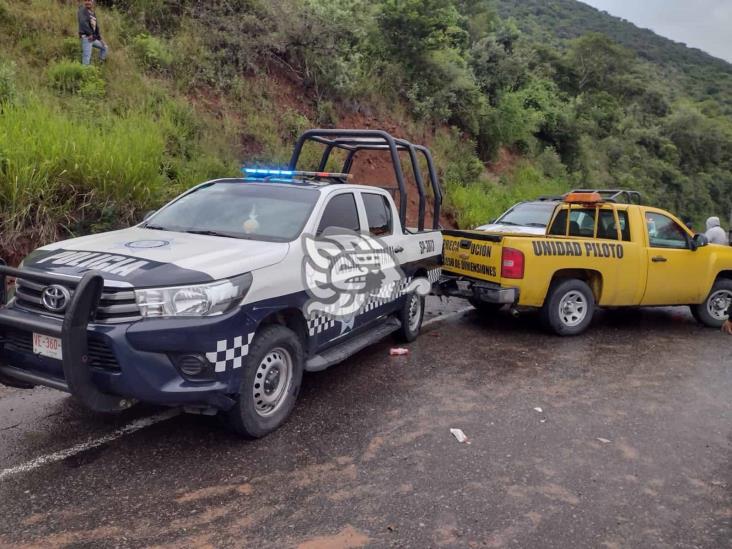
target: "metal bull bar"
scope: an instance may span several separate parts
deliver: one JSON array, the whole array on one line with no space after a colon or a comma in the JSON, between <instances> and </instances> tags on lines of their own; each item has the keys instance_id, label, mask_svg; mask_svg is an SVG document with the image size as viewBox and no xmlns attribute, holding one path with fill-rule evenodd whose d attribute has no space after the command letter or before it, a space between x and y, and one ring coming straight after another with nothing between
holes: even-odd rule
<instances>
[{"instance_id":1,"label":"metal bull bar","mask_svg":"<svg viewBox=\"0 0 732 549\"><path fill-rule=\"evenodd\" d=\"M26 387L38 384L66 390L94 412L118 412L131 406L130 400L101 392L93 382L88 350L87 329L88 323L92 321L104 286L103 276L95 271L88 272L80 279L73 279L48 273L40 273L8 267L1 261L0 266L0 342L2 342L3 328L11 328L60 338L62 343L62 365L65 381L40 375L0 362L0 382L15 386ZM75 289L61 323L42 316L18 312L5 306L7 277L15 277L48 285L59 284Z\"/></svg>"}]
</instances>

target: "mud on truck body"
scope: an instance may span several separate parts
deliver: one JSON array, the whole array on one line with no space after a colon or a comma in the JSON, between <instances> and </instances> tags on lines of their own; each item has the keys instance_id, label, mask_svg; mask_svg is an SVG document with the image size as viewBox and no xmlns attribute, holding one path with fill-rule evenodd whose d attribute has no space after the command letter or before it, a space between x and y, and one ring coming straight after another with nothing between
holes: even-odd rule
<instances>
[{"instance_id":1,"label":"mud on truck body","mask_svg":"<svg viewBox=\"0 0 732 549\"><path fill-rule=\"evenodd\" d=\"M67 240L39 248L26 257L19 268L0 267L0 289L9 277L15 281L0 311L0 382L25 389L41 384L71 393L90 409L101 412L117 412L139 402L179 407L198 413L221 413L235 431L246 437L261 437L281 425L294 406L305 370L323 370L392 333L409 342L418 335L424 312L424 295L440 276L442 237L437 228L442 194L428 149L375 130L309 130L297 140L288 170L247 169L242 179L216 179L193 187L132 228ZM398 188L399 210L388 189L348 183L355 155L361 151L379 151L390 155ZM408 153L420 197L418 228L406 229L407 190L399 153ZM304 144L324 147L317 172L297 171ZM346 152L341 173L324 172L335 150ZM434 196L434 228L424 228L427 192ZM421 156L428 165L430 190L426 189L417 163Z\"/></svg>"}]
</instances>

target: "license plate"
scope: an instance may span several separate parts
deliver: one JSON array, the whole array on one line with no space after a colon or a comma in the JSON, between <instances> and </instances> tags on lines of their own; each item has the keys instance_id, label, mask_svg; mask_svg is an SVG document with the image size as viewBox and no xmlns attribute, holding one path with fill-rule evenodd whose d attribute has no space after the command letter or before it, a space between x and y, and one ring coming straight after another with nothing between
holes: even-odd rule
<instances>
[{"instance_id":1,"label":"license plate","mask_svg":"<svg viewBox=\"0 0 732 549\"><path fill-rule=\"evenodd\" d=\"M60 338L53 337L41 334L35 333L33 335L33 352L36 354L60 360L62 360L62 343Z\"/></svg>"}]
</instances>

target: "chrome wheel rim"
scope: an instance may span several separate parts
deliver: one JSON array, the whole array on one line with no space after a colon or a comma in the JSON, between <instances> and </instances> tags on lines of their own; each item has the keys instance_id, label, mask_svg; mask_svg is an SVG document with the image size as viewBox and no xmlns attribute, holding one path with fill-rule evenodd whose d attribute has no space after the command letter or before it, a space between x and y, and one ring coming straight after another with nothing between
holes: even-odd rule
<instances>
[{"instance_id":1,"label":"chrome wheel rim","mask_svg":"<svg viewBox=\"0 0 732 549\"><path fill-rule=\"evenodd\" d=\"M279 410L285 401L292 382L293 366L292 358L289 352L283 348L274 348L264 356L259 365L256 372L252 389L256 413L263 417L270 416Z\"/></svg>"},{"instance_id":2,"label":"chrome wheel rim","mask_svg":"<svg viewBox=\"0 0 732 549\"><path fill-rule=\"evenodd\" d=\"M570 291L561 298L559 305L559 315L560 319L565 326L572 327L576 326L582 323L587 316L588 308L588 304L584 295L578 291Z\"/></svg>"},{"instance_id":3,"label":"chrome wheel rim","mask_svg":"<svg viewBox=\"0 0 732 549\"><path fill-rule=\"evenodd\" d=\"M707 310L711 317L718 321L726 320L727 318L726 312L732 302L732 291L728 290L719 290L710 295L707 301Z\"/></svg>"},{"instance_id":4,"label":"chrome wheel rim","mask_svg":"<svg viewBox=\"0 0 732 549\"><path fill-rule=\"evenodd\" d=\"M422 307L422 301L417 294L411 294L410 301L408 319L408 327L411 332L415 332L419 327L420 320Z\"/></svg>"}]
</instances>

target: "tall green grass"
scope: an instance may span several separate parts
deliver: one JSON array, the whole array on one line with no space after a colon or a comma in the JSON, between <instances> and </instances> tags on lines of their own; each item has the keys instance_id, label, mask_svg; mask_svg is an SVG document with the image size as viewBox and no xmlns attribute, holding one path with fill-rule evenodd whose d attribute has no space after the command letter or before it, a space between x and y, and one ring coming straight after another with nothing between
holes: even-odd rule
<instances>
[{"instance_id":1,"label":"tall green grass","mask_svg":"<svg viewBox=\"0 0 732 549\"><path fill-rule=\"evenodd\" d=\"M30 99L22 104L8 105L0 115L0 248L12 254L22 253L28 242L46 242L73 231L75 226L104 212L109 215L111 210L117 223L123 224L132 220L137 210L160 200L164 192L165 177L161 173L165 150L165 138L155 121L141 114L132 114L121 117L106 115L88 118L57 110L36 99Z\"/></svg>"},{"instance_id":2,"label":"tall green grass","mask_svg":"<svg viewBox=\"0 0 732 549\"><path fill-rule=\"evenodd\" d=\"M468 185L453 184L448 186L448 204L454 210L460 227L468 229L487 223L493 220L515 203L529 199L533 199L543 195L559 195L568 191L568 185L565 181L547 178L535 168L525 163L520 165L500 182L483 181Z\"/></svg>"}]
</instances>

